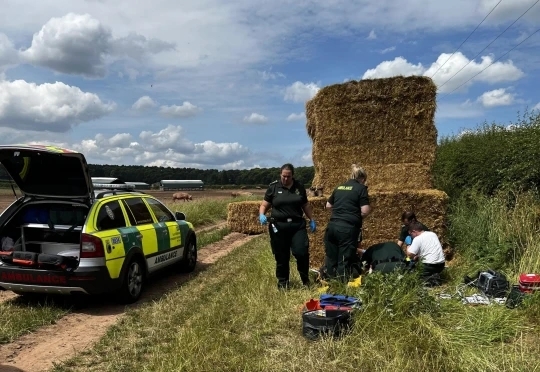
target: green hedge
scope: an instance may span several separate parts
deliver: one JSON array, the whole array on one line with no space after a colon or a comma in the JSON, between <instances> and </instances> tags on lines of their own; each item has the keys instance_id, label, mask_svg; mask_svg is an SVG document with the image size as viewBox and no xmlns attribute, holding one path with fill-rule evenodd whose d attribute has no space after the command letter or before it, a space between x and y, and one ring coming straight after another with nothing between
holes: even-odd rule
<instances>
[{"instance_id":1,"label":"green hedge","mask_svg":"<svg viewBox=\"0 0 540 372\"><path fill-rule=\"evenodd\" d=\"M526 190L536 190L540 182L540 111L530 112L526 110L523 116L518 114L518 122L508 124L484 123L472 131L442 138L438 147L436 159L433 169L434 180L436 188L443 190L451 196L458 196L463 190L474 189L491 196L495 191L508 188Z\"/></svg>"}]
</instances>

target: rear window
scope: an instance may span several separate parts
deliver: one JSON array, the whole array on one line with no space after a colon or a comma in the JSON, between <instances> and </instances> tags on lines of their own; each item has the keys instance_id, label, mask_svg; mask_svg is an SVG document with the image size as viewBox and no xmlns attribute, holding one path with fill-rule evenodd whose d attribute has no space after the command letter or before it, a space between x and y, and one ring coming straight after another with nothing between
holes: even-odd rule
<instances>
[{"instance_id":1,"label":"rear window","mask_svg":"<svg viewBox=\"0 0 540 372\"><path fill-rule=\"evenodd\" d=\"M0 161L11 177L23 192L31 194L39 194L55 196L84 196L88 195L87 184L81 160L77 157L51 154L46 152L41 153L20 151L18 156L14 156L13 150L0 154Z\"/></svg>"}]
</instances>

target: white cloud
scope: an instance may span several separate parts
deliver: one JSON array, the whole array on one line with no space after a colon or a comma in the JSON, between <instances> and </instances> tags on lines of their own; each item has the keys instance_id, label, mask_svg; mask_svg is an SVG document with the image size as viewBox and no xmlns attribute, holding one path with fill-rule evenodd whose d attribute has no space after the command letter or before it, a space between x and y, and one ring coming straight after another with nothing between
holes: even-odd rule
<instances>
[{"instance_id":1,"label":"white cloud","mask_svg":"<svg viewBox=\"0 0 540 372\"><path fill-rule=\"evenodd\" d=\"M25 50L20 52L21 60L36 65L46 67L61 73L80 75L90 78L104 78L107 71L106 65L115 59L110 57L128 57L139 59L148 54L153 54L174 48L173 44L155 39L148 40L144 36L131 33L122 38L114 39L110 28L103 25L100 21L87 13L83 14L69 13L61 17L54 17L42 26L40 30L33 35L31 46Z\"/></svg>"},{"instance_id":2,"label":"white cloud","mask_svg":"<svg viewBox=\"0 0 540 372\"><path fill-rule=\"evenodd\" d=\"M397 48L394 46L392 46L381 50L380 52L381 54L385 54L395 50Z\"/></svg>"},{"instance_id":3,"label":"white cloud","mask_svg":"<svg viewBox=\"0 0 540 372\"><path fill-rule=\"evenodd\" d=\"M268 121L268 119L266 116L256 113L252 113L252 114L243 118L243 121L247 123L256 123L260 124L269 122Z\"/></svg>"},{"instance_id":4,"label":"white cloud","mask_svg":"<svg viewBox=\"0 0 540 372\"><path fill-rule=\"evenodd\" d=\"M109 51L109 41L111 37L111 31L102 25L99 21L88 14L80 15L69 13L61 18L52 18L42 27L40 31L34 34L31 46L21 53L22 58L29 63L47 67L59 72L71 74L79 74L90 77L104 77L106 73L105 64L105 56Z\"/></svg>"},{"instance_id":5,"label":"white cloud","mask_svg":"<svg viewBox=\"0 0 540 372\"><path fill-rule=\"evenodd\" d=\"M191 117L196 115L202 111L202 109L185 100L181 106L176 105L166 106L164 105L160 107L160 113L165 116L170 117L178 117L182 118Z\"/></svg>"},{"instance_id":6,"label":"white cloud","mask_svg":"<svg viewBox=\"0 0 540 372\"><path fill-rule=\"evenodd\" d=\"M132 105L132 109L138 111L143 111L157 106L157 104L153 99L148 96L142 96Z\"/></svg>"},{"instance_id":7,"label":"white cloud","mask_svg":"<svg viewBox=\"0 0 540 372\"><path fill-rule=\"evenodd\" d=\"M81 123L98 119L112 112L117 107L114 102L103 103L96 94L81 91L78 87L70 86L60 82L40 84L30 83L22 80L14 81L0 81L0 125L21 130L30 130L60 132L65 132Z\"/></svg>"},{"instance_id":8,"label":"white cloud","mask_svg":"<svg viewBox=\"0 0 540 372\"><path fill-rule=\"evenodd\" d=\"M503 87L499 89L493 90L485 92L480 96L478 97L478 101L481 102L484 107L491 108L499 106L507 106L513 104L515 100L515 94L507 92Z\"/></svg>"},{"instance_id":9,"label":"white cloud","mask_svg":"<svg viewBox=\"0 0 540 372\"><path fill-rule=\"evenodd\" d=\"M13 44L9 38L4 34L0 32L0 75L6 69L17 64L18 60L17 52L15 49Z\"/></svg>"},{"instance_id":10,"label":"white cloud","mask_svg":"<svg viewBox=\"0 0 540 372\"><path fill-rule=\"evenodd\" d=\"M294 121L305 120L306 118L305 112L303 112L296 114L297 113L292 113L288 116L286 120L289 121Z\"/></svg>"},{"instance_id":11,"label":"white cloud","mask_svg":"<svg viewBox=\"0 0 540 372\"><path fill-rule=\"evenodd\" d=\"M536 104L533 108L533 110L537 110L540 111L540 102Z\"/></svg>"},{"instance_id":12,"label":"white cloud","mask_svg":"<svg viewBox=\"0 0 540 372\"><path fill-rule=\"evenodd\" d=\"M299 81L297 81L292 84L286 88L284 97L285 101L290 101L298 103L303 103L314 97L320 89L319 85L315 83L311 82L306 84Z\"/></svg>"},{"instance_id":13,"label":"white cloud","mask_svg":"<svg viewBox=\"0 0 540 372\"><path fill-rule=\"evenodd\" d=\"M465 90L475 82L483 82L491 84L514 81L518 80L524 76L524 72L514 65L511 59L505 62L499 61L492 64L489 68L484 69L494 61L493 57L489 56L482 56L481 62L471 61L460 52L456 52L445 64L443 63L451 56L445 53L441 54L436 61L428 68L419 63L415 65L409 62L402 57L397 57L391 61L384 61L374 68L366 71L362 78L364 79L390 77L400 75L406 76L419 75L429 76L430 77L436 73L432 80L439 86L440 93L449 93L463 84L460 90ZM438 71L439 66L445 65Z\"/></svg>"},{"instance_id":14,"label":"white cloud","mask_svg":"<svg viewBox=\"0 0 540 372\"><path fill-rule=\"evenodd\" d=\"M371 30L367 38L369 40L373 40L377 38L377 36L374 30Z\"/></svg>"},{"instance_id":15,"label":"white cloud","mask_svg":"<svg viewBox=\"0 0 540 372\"><path fill-rule=\"evenodd\" d=\"M279 72L272 72L271 69L268 71L260 71L259 73L263 80L267 81L268 80L274 80L278 78L284 78L286 77L283 73Z\"/></svg>"}]
</instances>

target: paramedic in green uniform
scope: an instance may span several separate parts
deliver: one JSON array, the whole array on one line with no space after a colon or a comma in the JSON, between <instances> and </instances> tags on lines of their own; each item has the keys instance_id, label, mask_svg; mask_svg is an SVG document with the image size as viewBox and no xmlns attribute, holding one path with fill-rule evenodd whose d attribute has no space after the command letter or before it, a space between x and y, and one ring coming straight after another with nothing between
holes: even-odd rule
<instances>
[{"instance_id":1,"label":"paramedic in green uniform","mask_svg":"<svg viewBox=\"0 0 540 372\"><path fill-rule=\"evenodd\" d=\"M309 244L304 213L310 221L309 225L312 232L317 228L312 216L312 210L308 202L306 188L294 178L294 168L292 164L284 164L281 168L280 179L273 182L269 185L259 209L259 221L263 226L269 222L269 231L271 248L276 262L276 275L278 282L278 288L283 289L288 288L290 270L289 266L291 250L296 260L298 272L304 285L309 285ZM266 219L265 212L272 207L270 222Z\"/></svg>"},{"instance_id":2,"label":"paramedic in green uniform","mask_svg":"<svg viewBox=\"0 0 540 372\"><path fill-rule=\"evenodd\" d=\"M367 178L367 175L363 168L353 164L350 179L343 184L336 187L327 201L326 208L332 209L331 216L326 230L324 239L325 243L325 263L326 273L329 278L338 278L346 283L352 275L351 270L352 266L355 262L360 231L361 231L363 220L371 211L367 187L364 184Z\"/></svg>"}]
</instances>

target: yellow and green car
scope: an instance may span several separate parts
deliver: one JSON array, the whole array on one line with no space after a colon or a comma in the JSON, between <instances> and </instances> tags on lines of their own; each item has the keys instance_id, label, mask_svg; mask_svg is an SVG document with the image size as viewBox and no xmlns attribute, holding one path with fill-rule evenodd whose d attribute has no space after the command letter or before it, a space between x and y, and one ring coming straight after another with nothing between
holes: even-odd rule
<instances>
[{"instance_id":1,"label":"yellow and green car","mask_svg":"<svg viewBox=\"0 0 540 372\"><path fill-rule=\"evenodd\" d=\"M4 172L17 187L23 195L18 197L14 187L15 201L0 214L0 290L10 290L19 294L37 293L46 294L70 294L77 293L90 294L117 293L123 302L132 303L139 299L146 281L152 275L166 268L176 267L179 271L190 272L194 270L197 260L197 238L192 225L182 212L173 212L153 196L132 190L125 185L101 185L100 190L92 182L84 155L78 152L51 146L35 145L0 145L0 159Z\"/></svg>"}]
</instances>

